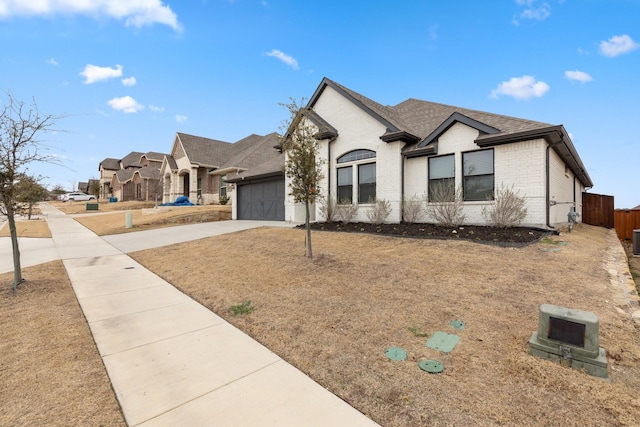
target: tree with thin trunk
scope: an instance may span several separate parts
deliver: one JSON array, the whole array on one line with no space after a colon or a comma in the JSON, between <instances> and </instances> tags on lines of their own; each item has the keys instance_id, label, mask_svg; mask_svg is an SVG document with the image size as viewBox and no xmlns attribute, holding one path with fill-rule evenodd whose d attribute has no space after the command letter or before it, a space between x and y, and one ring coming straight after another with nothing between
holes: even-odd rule
<instances>
[{"instance_id":1,"label":"tree with thin trunk","mask_svg":"<svg viewBox=\"0 0 640 427\"><path fill-rule=\"evenodd\" d=\"M47 189L39 183L42 178L24 175L18 179L16 187L16 201L25 205L26 204L28 220L31 220L34 205L45 200L48 195Z\"/></svg>"},{"instance_id":2,"label":"tree with thin trunk","mask_svg":"<svg viewBox=\"0 0 640 427\"><path fill-rule=\"evenodd\" d=\"M88 194L93 195L98 199L100 198L100 191L101 187L100 182L97 178L90 178L88 184L89 184L88 189Z\"/></svg>"},{"instance_id":3,"label":"tree with thin trunk","mask_svg":"<svg viewBox=\"0 0 640 427\"><path fill-rule=\"evenodd\" d=\"M316 139L317 129L304 115L308 111L299 104L305 103L303 98L300 103L290 98L290 104L279 104L287 109L290 115L288 120L284 122L282 128L283 134L280 138L285 158L285 173L289 180L289 195L293 198L295 203L304 203L305 209L306 247L307 257L313 258L310 222L310 206L321 197L320 190L318 186L319 182L323 177L322 170L322 165L317 158L319 150L318 140Z\"/></svg>"},{"instance_id":4,"label":"tree with thin trunk","mask_svg":"<svg viewBox=\"0 0 640 427\"><path fill-rule=\"evenodd\" d=\"M10 232L14 265L14 276L13 291L23 281L15 219L20 179L28 175L28 166L34 163L41 162L56 163L54 156L43 153L47 148L42 144L41 135L54 129L55 121L60 118L52 115L44 115L39 112L34 100L29 106L15 99L10 91L7 95L7 101L0 111L0 212L7 217Z\"/></svg>"}]
</instances>

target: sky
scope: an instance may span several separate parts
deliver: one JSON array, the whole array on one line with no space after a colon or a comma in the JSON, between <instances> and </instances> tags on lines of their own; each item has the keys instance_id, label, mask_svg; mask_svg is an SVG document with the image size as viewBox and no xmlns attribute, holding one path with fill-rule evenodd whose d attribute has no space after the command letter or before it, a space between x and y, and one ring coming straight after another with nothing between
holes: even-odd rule
<instances>
[{"instance_id":1,"label":"sky","mask_svg":"<svg viewBox=\"0 0 640 427\"><path fill-rule=\"evenodd\" d=\"M538 121L554 125L564 124L595 186L588 192L615 196L615 208L640 206L640 0L497 0L493 1L357 0L296 1L292 0L0 0L0 98L5 105L8 93L28 105L35 100L39 112L57 117L55 131L42 136L44 145L57 164L32 164L29 173L43 175L48 186L59 184L69 190L75 183L99 177L99 163L106 158L121 158L132 151L169 153L177 131L233 143L251 134L278 132L289 114L280 104L311 97L324 76L384 105L397 105L408 97Z\"/></svg>"}]
</instances>

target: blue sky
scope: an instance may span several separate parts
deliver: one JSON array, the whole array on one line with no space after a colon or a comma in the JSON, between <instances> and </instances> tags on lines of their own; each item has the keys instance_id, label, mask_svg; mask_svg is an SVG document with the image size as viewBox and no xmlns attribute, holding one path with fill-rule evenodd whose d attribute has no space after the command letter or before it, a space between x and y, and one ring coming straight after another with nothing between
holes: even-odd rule
<instances>
[{"instance_id":1,"label":"blue sky","mask_svg":"<svg viewBox=\"0 0 640 427\"><path fill-rule=\"evenodd\" d=\"M311 96L324 75L382 104L395 105L410 97L566 126L595 186L589 192L614 195L616 208L633 207L640 204L640 4L638 0L599 0L405 1L181 0L0 0L0 90L26 102L34 98L42 113L66 116L56 123L62 131L46 135L46 143L63 165L34 165L30 172L48 176L45 182L70 188L72 183L98 176L98 163L106 157L122 158L131 151L170 151L176 131L233 142L253 133L266 134L278 130L288 113L277 104Z\"/></svg>"}]
</instances>

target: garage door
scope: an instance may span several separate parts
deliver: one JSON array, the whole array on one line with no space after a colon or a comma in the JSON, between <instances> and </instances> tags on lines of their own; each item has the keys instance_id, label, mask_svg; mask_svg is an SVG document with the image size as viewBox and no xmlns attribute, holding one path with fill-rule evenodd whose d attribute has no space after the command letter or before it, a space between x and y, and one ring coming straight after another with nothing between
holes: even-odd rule
<instances>
[{"instance_id":1,"label":"garage door","mask_svg":"<svg viewBox=\"0 0 640 427\"><path fill-rule=\"evenodd\" d=\"M285 186L284 179L278 179L276 180L265 181L248 184L238 185L237 189L238 193L237 202L238 200L238 219L251 220L261 220L284 221L285 217L284 207L285 191Z\"/></svg>"}]
</instances>

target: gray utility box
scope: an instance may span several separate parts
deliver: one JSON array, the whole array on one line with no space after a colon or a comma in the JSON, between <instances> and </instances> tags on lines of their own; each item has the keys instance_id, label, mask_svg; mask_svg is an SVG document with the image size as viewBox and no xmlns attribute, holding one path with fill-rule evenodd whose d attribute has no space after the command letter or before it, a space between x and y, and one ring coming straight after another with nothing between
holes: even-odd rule
<instances>
[{"instance_id":1,"label":"gray utility box","mask_svg":"<svg viewBox=\"0 0 640 427\"><path fill-rule=\"evenodd\" d=\"M590 375L602 378L608 378L606 351L599 346L599 319L594 313L547 304L541 304L539 311L539 321L538 330L532 334L529 343L529 353L538 357L558 362L577 370L584 370Z\"/></svg>"}]
</instances>

